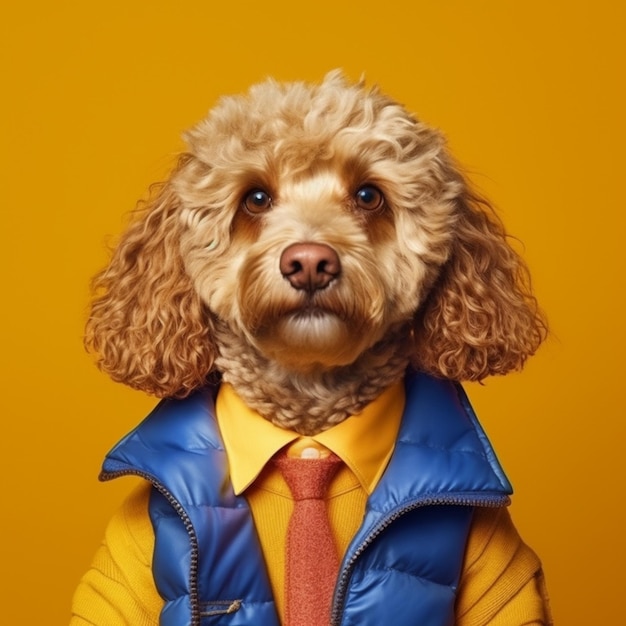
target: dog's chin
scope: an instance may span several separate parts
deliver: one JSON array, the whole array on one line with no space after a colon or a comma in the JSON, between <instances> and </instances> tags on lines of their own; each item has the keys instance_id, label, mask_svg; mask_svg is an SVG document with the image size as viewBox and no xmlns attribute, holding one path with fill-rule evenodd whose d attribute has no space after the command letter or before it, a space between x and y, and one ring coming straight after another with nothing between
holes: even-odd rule
<instances>
[{"instance_id":1,"label":"dog's chin","mask_svg":"<svg viewBox=\"0 0 626 626\"><path fill-rule=\"evenodd\" d=\"M278 362L289 369L304 372L348 365L356 360L361 353L368 347L367 342L368 333L358 329L358 325L342 319L334 313L318 309L294 312L282 317L269 329L257 336L257 343L262 352L270 359Z\"/></svg>"}]
</instances>

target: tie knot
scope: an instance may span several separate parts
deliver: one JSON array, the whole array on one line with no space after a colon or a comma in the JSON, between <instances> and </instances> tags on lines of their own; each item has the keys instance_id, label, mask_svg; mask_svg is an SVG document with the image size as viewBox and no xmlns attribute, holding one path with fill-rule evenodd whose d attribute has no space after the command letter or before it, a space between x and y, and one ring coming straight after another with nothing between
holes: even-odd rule
<instances>
[{"instance_id":1,"label":"tie knot","mask_svg":"<svg viewBox=\"0 0 626 626\"><path fill-rule=\"evenodd\" d=\"M274 463L283 476L295 501L310 499L324 499L329 485L340 466L342 459L331 453L328 457L323 459L291 458L284 454L280 454L274 459Z\"/></svg>"}]
</instances>

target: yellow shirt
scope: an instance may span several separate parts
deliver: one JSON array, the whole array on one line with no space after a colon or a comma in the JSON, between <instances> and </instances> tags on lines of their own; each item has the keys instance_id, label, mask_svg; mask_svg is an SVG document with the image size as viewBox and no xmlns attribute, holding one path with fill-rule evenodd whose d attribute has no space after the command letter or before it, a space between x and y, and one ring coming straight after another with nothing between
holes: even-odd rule
<instances>
[{"instance_id":1,"label":"yellow shirt","mask_svg":"<svg viewBox=\"0 0 626 626\"><path fill-rule=\"evenodd\" d=\"M312 438L305 438L272 425L246 406L229 385L222 385L217 400L216 411L229 462L232 483L236 492L244 494L250 504L279 610L283 611L284 553L284 536L293 504L289 490L282 477L267 461L281 448L290 445L289 454L299 454L303 449L313 448L321 454L330 449L346 463L331 484L328 495L329 519L341 555L360 524L367 498L378 482L392 453L404 405L404 387L399 384L390 388L360 414ZM550 625L551 621L539 560L520 539L505 509L477 509L472 523L457 599L457 626L479 626ZM75 593L71 626L91 624L97 626L157 626L163 602L156 591L151 571L154 538L147 510L150 485L136 489L109 524L103 544Z\"/></svg>"},{"instance_id":2,"label":"yellow shirt","mask_svg":"<svg viewBox=\"0 0 626 626\"><path fill-rule=\"evenodd\" d=\"M274 425L246 406L229 384L220 388L216 404L217 418L229 462L231 480L236 494L244 494L249 503L265 559L274 596L280 616L284 611L284 557L287 528L293 506L291 493L280 472L267 463L277 451L288 446L288 455L299 456L303 451L323 456L331 450L344 462L327 490L327 506L331 527L339 555L343 555L362 520L368 495L373 491L386 467L393 451L405 403L404 384L399 382L385 391L360 414L349 418L332 428L313 437L303 437Z\"/></svg>"}]
</instances>

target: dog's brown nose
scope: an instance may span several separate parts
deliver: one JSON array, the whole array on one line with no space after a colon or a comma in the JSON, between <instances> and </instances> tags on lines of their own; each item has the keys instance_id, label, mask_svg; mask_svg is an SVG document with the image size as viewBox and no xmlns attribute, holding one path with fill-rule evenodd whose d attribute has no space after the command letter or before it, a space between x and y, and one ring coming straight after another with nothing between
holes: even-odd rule
<instances>
[{"instance_id":1,"label":"dog's brown nose","mask_svg":"<svg viewBox=\"0 0 626 626\"><path fill-rule=\"evenodd\" d=\"M283 252L280 259L280 271L295 289L312 292L326 287L341 273L341 265L337 253L329 245L313 243L297 243L286 248Z\"/></svg>"}]
</instances>

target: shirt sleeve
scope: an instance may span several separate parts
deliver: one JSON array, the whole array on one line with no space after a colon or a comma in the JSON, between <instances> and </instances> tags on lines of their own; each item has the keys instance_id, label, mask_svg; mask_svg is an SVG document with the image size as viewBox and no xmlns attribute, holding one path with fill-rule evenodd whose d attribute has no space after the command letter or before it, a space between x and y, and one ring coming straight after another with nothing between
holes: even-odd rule
<instances>
[{"instance_id":1,"label":"shirt sleeve","mask_svg":"<svg viewBox=\"0 0 626 626\"><path fill-rule=\"evenodd\" d=\"M104 539L94 558L90 568L80 582L74 594L70 626L157 626L163 602L156 589L151 569L154 540L153 531L147 510L151 486L147 482L132 492L112 518L106 530Z\"/></svg>"},{"instance_id":2,"label":"shirt sleeve","mask_svg":"<svg viewBox=\"0 0 626 626\"><path fill-rule=\"evenodd\" d=\"M553 625L540 561L536 555L521 539L511 520L508 510L504 508L494 509L476 508L467 547L465 561L457 597L457 626L549 626Z\"/></svg>"}]
</instances>

